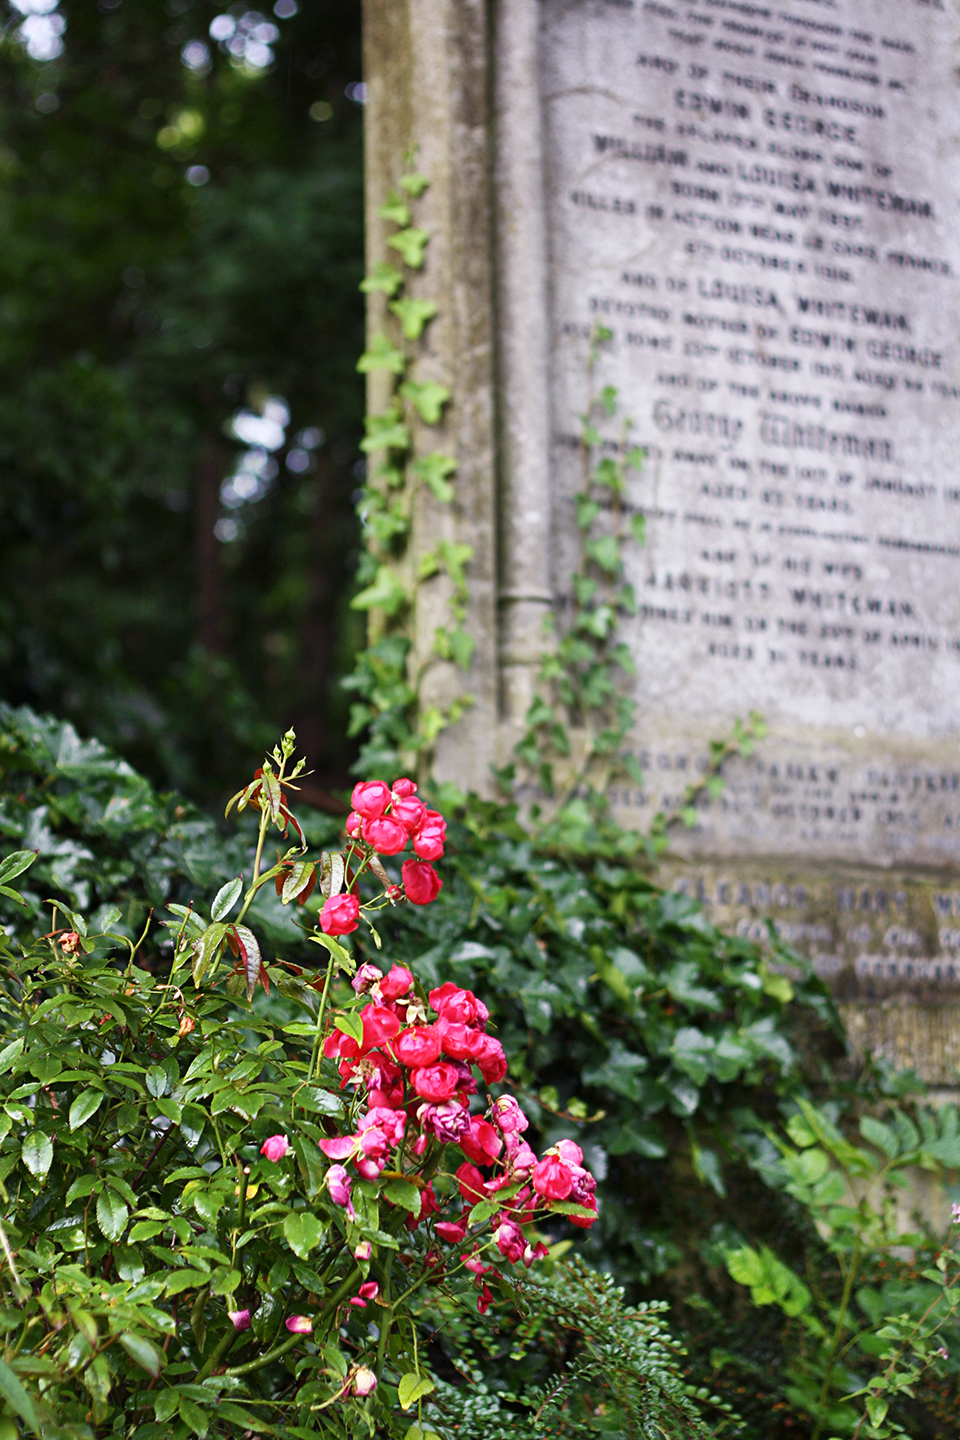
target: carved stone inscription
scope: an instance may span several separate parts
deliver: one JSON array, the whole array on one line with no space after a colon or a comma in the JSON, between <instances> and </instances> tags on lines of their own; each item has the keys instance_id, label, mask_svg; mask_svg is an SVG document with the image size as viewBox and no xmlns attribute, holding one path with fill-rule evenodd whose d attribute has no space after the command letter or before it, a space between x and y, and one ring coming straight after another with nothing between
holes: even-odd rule
<instances>
[{"instance_id":1,"label":"carved stone inscription","mask_svg":"<svg viewBox=\"0 0 960 1440\"><path fill-rule=\"evenodd\" d=\"M583 483L576 440L585 397L587 340L598 320L613 333L601 364L648 455L628 502L647 517L647 543L628 555L639 613L627 632L636 663L648 786L614 796L623 817L639 823L693 777L706 740L754 707L766 716L775 739L734 774L723 802L705 811L690 851L934 867L955 863L960 837L956 744L960 718L960 89L955 75L960 19L958 0L673 0L546 0L543 6L542 69L551 246L556 583L560 593L575 566L574 496ZM618 417L605 432L609 448L622 444Z\"/></svg>"}]
</instances>

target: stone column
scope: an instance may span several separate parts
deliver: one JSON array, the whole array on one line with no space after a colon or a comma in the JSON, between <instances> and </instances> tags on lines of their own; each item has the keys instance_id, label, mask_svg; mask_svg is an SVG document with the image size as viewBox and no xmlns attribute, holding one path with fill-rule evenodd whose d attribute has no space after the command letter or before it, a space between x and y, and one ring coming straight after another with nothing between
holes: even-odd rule
<instances>
[{"instance_id":1,"label":"stone column","mask_svg":"<svg viewBox=\"0 0 960 1440\"><path fill-rule=\"evenodd\" d=\"M471 693L475 701L462 722L439 738L434 771L466 788L489 790L497 721L496 514L493 378L493 282L489 126L488 20L486 0L364 0L364 66L367 88L365 158L368 256L370 263L385 256L387 226L377 211L403 171L406 153L416 147L415 167L430 178L430 187L417 203L417 222L431 233L425 268L410 281L409 292L435 302L439 313L426 329L424 353L413 374L448 385L453 396L444 425L415 431L415 451L439 449L457 458L454 504L442 505L425 489L416 498L408 563L412 573L423 554L445 538L472 545L466 627L477 642L471 669L467 674L432 654L435 628L449 623L449 583L440 575L419 587L414 627L415 662L421 674L421 708L444 707L460 694ZM372 295L368 321L371 332L384 328L384 297ZM373 407L381 405L383 378L374 375L368 396Z\"/></svg>"},{"instance_id":2,"label":"stone column","mask_svg":"<svg viewBox=\"0 0 960 1440\"><path fill-rule=\"evenodd\" d=\"M544 647L543 621L553 606L549 469L550 414L548 364L550 340L539 52L539 7L536 0L493 0L493 53L498 57L493 80L493 121L495 141L495 182L498 409L501 565L499 578L501 709L503 721L519 725L532 698L538 662Z\"/></svg>"}]
</instances>

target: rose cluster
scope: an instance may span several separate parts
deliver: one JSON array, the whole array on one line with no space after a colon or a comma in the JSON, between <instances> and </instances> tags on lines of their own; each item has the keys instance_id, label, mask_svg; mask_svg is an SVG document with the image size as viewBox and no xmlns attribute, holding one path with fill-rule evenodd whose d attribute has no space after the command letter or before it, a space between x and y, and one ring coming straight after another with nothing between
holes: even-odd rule
<instances>
[{"instance_id":1,"label":"rose cluster","mask_svg":"<svg viewBox=\"0 0 960 1440\"><path fill-rule=\"evenodd\" d=\"M416 794L417 785L412 781L402 777L391 786L379 780L358 783L352 793L352 809L345 825L352 842L351 851L390 857L400 854L410 842L416 858L408 858L401 865L401 887L390 886L387 892L391 899L399 899L402 894L415 905L431 904L442 887L442 882L430 862L443 856L446 824L441 814L426 807ZM320 929L333 936L351 933L359 924L360 902L358 895L350 890L325 901L320 917Z\"/></svg>"},{"instance_id":2,"label":"rose cluster","mask_svg":"<svg viewBox=\"0 0 960 1440\"><path fill-rule=\"evenodd\" d=\"M523 1137L529 1121L513 1096L491 1099L483 1110L471 1108L471 1098L478 1093L475 1065L487 1086L503 1080L508 1068L501 1044L486 1032L488 1010L473 993L450 982L428 993L433 1018L415 992L412 972L397 964L385 975L373 964L363 964L352 983L359 993L369 993L370 1001L360 1012L361 1041L336 1029L325 1041L324 1054L339 1063L342 1085L353 1084L363 1091L366 1106L354 1133L318 1142L331 1162L324 1181L331 1198L354 1218L351 1169L359 1176L374 1181L387 1167L415 1178L430 1144L455 1145L464 1157L455 1174L463 1207L459 1217L434 1221L436 1235L445 1243L471 1246L462 1262L476 1274L481 1293L479 1308L485 1310L491 1297L482 1279L493 1267L485 1263L468 1237L473 1207L505 1196L492 1217L492 1240L500 1256L510 1264L529 1264L546 1253L544 1246L531 1244L524 1233L538 1213L558 1202L570 1201L593 1214L571 1216L572 1223L588 1227L596 1216L595 1179L584 1167L582 1151L572 1140L562 1140L539 1159ZM442 1213L431 1182L421 1188L421 1209L410 1228Z\"/></svg>"}]
</instances>

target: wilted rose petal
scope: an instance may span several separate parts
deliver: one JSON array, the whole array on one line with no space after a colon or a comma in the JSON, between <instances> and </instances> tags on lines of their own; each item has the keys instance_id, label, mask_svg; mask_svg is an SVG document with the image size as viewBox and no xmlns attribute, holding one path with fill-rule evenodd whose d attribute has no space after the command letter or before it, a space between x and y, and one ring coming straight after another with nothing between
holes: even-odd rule
<instances>
[{"instance_id":1,"label":"wilted rose petal","mask_svg":"<svg viewBox=\"0 0 960 1440\"><path fill-rule=\"evenodd\" d=\"M306 1334L312 1332L312 1322L308 1317L300 1315L294 1315L286 1319L285 1324L287 1329L292 1333Z\"/></svg>"},{"instance_id":2,"label":"wilted rose petal","mask_svg":"<svg viewBox=\"0 0 960 1440\"><path fill-rule=\"evenodd\" d=\"M228 1312L228 1316L237 1331L243 1331L251 1328L251 1313L249 1309L236 1311Z\"/></svg>"}]
</instances>

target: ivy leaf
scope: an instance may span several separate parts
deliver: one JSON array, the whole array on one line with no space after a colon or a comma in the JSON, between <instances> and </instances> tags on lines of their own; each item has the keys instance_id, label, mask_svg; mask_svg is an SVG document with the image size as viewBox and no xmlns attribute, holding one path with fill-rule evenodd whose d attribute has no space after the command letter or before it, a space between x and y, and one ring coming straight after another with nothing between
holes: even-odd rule
<instances>
[{"instance_id":1,"label":"ivy leaf","mask_svg":"<svg viewBox=\"0 0 960 1440\"><path fill-rule=\"evenodd\" d=\"M426 325L437 313L437 307L434 303L412 297L403 297L402 299L392 302L389 307L400 321L404 337L414 341L420 337Z\"/></svg>"},{"instance_id":2,"label":"ivy leaf","mask_svg":"<svg viewBox=\"0 0 960 1440\"><path fill-rule=\"evenodd\" d=\"M350 603L352 609L360 610L381 609L388 615L396 615L408 600L407 591L399 577L390 566L381 565L372 584L355 596Z\"/></svg>"},{"instance_id":3,"label":"ivy leaf","mask_svg":"<svg viewBox=\"0 0 960 1440\"><path fill-rule=\"evenodd\" d=\"M361 282L359 288L364 293L382 292L389 296L393 296L402 286L404 278L401 271L387 262L380 261L375 264L372 273Z\"/></svg>"},{"instance_id":4,"label":"ivy leaf","mask_svg":"<svg viewBox=\"0 0 960 1440\"><path fill-rule=\"evenodd\" d=\"M429 185L430 181L425 175L413 172L408 172L401 176L399 183L413 198L419 197Z\"/></svg>"},{"instance_id":5,"label":"ivy leaf","mask_svg":"<svg viewBox=\"0 0 960 1440\"><path fill-rule=\"evenodd\" d=\"M390 191L386 202L379 207L378 213L381 217L402 227L408 226L411 218L411 213L407 202L395 192Z\"/></svg>"},{"instance_id":6,"label":"ivy leaf","mask_svg":"<svg viewBox=\"0 0 960 1440\"><path fill-rule=\"evenodd\" d=\"M96 1210L98 1225L107 1240L114 1242L118 1241L124 1233L129 1215L128 1207L125 1202L116 1192L109 1188L104 1188L98 1197Z\"/></svg>"},{"instance_id":7,"label":"ivy leaf","mask_svg":"<svg viewBox=\"0 0 960 1440\"><path fill-rule=\"evenodd\" d=\"M432 452L414 462L411 468L413 476L429 487L438 501L448 503L453 499L454 491L447 478L457 470L457 463L454 459L439 452Z\"/></svg>"},{"instance_id":8,"label":"ivy leaf","mask_svg":"<svg viewBox=\"0 0 960 1440\"><path fill-rule=\"evenodd\" d=\"M388 238L387 243L399 252L404 262L409 268L416 269L422 268L424 261L424 251L430 237L427 231L412 226L401 230Z\"/></svg>"},{"instance_id":9,"label":"ivy leaf","mask_svg":"<svg viewBox=\"0 0 960 1440\"><path fill-rule=\"evenodd\" d=\"M70 1106L69 1115L69 1124L71 1131L77 1129L88 1121L97 1111L105 1098L104 1092L93 1088L87 1088L79 1094Z\"/></svg>"},{"instance_id":10,"label":"ivy leaf","mask_svg":"<svg viewBox=\"0 0 960 1440\"><path fill-rule=\"evenodd\" d=\"M366 436L360 443L360 449L365 453L370 454L382 449L396 449L405 450L410 447L411 439L409 429L398 417L394 411L383 415L369 415L365 417Z\"/></svg>"},{"instance_id":11,"label":"ivy leaf","mask_svg":"<svg viewBox=\"0 0 960 1440\"><path fill-rule=\"evenodd\" d=\"M398 1387L398 1396L401 1407L404 1411L409 1410L416 1402L434 1391L435 1387L433 1380L428 1376L422 1376L414 1372L408 1372L401 1376Z\"/></svg>"},{"instance_id":12,"label":"ivy leaf","mask_svg":"<svg viewBox=\"0 0 960 1440\"><path fill-rule=\"evenodd\" d=\"M53 1155L53 1144L51 1138L42 1132L34 1131L23 1143L21 1149L21 1159L26 1167L35 1178L43 1179L47 1174L52 1163Z\"/></svg>"},{"instance_id":13,"label":"ivy leaf","mask_svg":"<svg viewBox=\"0 0 960 1440\"><path fill-rule=\"evenodd\" d=\"M246 925L234 925L233 930L240 948L240 958L245 970L247 1001L251 1001L261 969L262 961L258 942L252 931Z\"/></svg>"},{"instance_id":14,"label":"ivy leaf","mask_svg":"<svg viewBox=\"0 0 960 1440\"><path fill-rule=\"evenodd\" d=\"M425 423L433 425L439 424L444 406L452 396L448 387L432 381L417 382L409 379L399 388L399 393L402 397L411 401Z\"/></svg>"},{"instance_id":15,"label":"ivy leaf","mask_svg":"<svg viewBox=\"0 0 960 1440\"><path fill-rule=\"evenodd\" d=\"M238 876L221 887L214 900L211 909L211 920L217 922L224 919L238 899L243 887L242 877Z\"/></svg>"},{"instance_id":16,"label":"ivy leaf","mask_svg":"<svg viewBox=\"0 0 960 1440\"><path fill-rule=\"evenodd\" d=\"M356 363L356 370L360 373L370 373L377 370L387 370L397 375L403 374L406 364L406 358L401 350L394 345L383 332L377 332L373 337L368 348Z\"/></svg>"}]
</instances>

